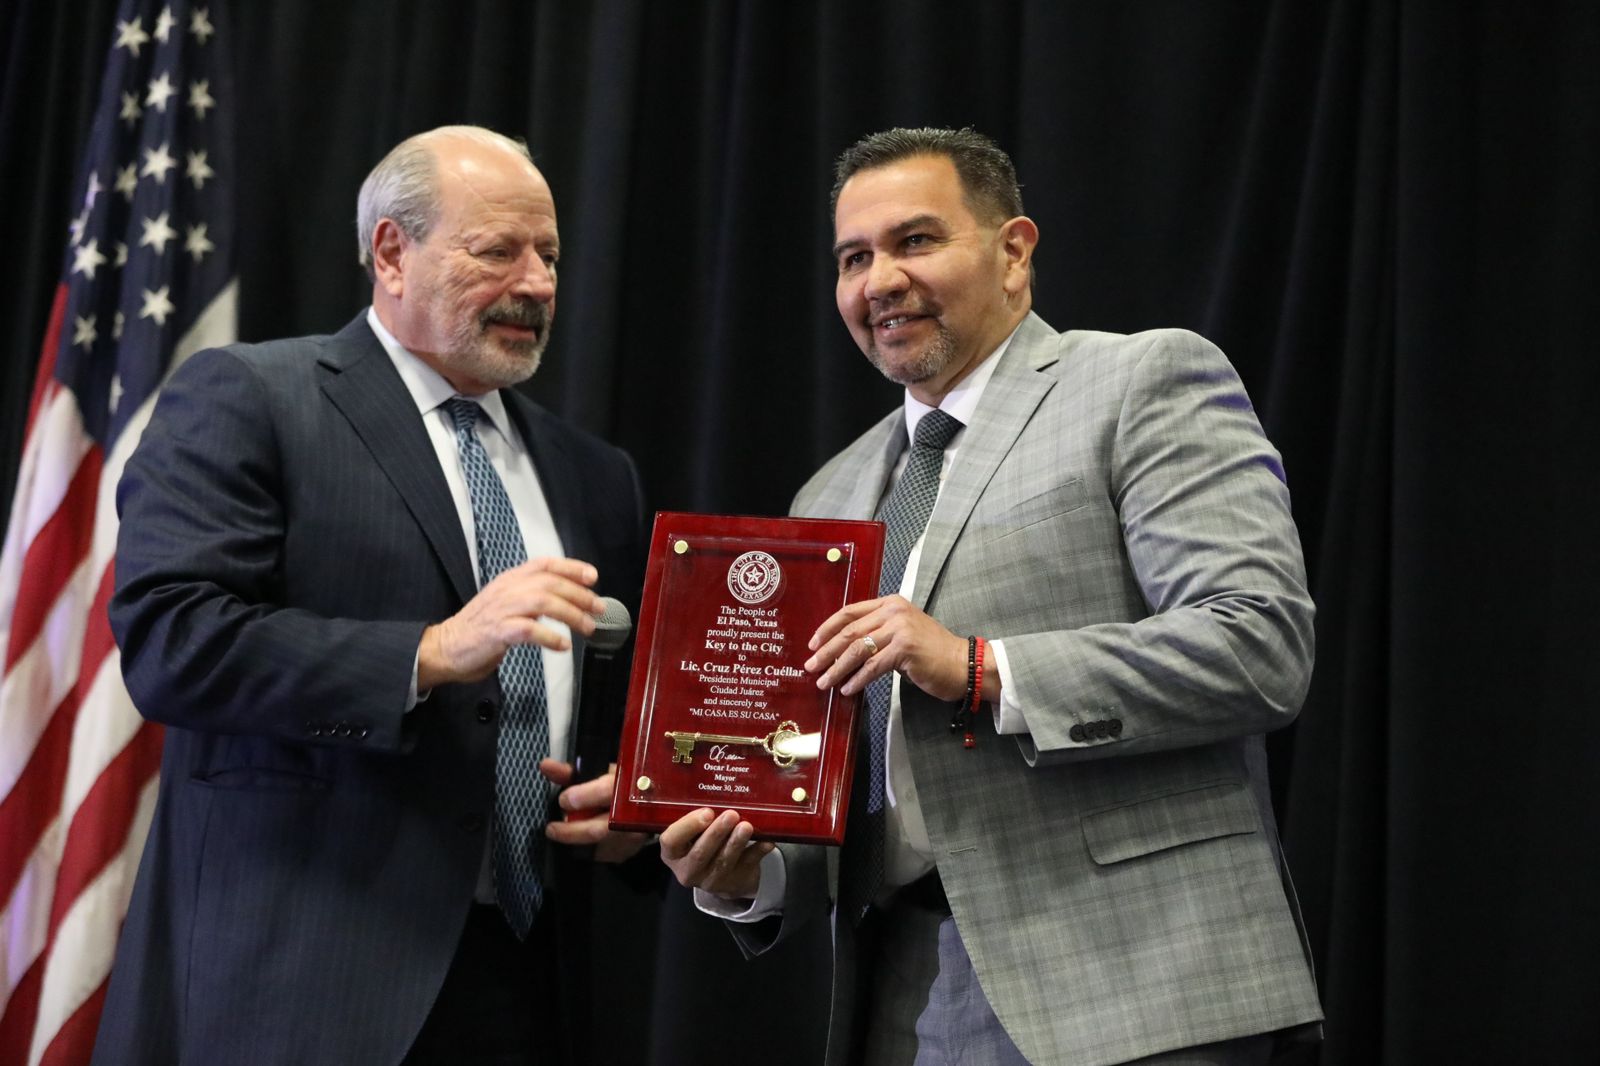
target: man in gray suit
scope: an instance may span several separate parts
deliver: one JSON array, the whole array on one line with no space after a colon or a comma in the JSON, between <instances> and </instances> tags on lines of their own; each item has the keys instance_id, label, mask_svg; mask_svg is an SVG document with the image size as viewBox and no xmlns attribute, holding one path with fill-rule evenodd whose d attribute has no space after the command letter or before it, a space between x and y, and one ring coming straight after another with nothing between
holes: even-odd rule
<instances>
[{"instance_id":1,"label":"man in gray suit","mask_svg":"<svg viewBox=\"0 0 1600 1066\"><path fill-rule=\"evenodd\" d=\"M538 367L553 315L560 244L552 194L522 145L484 129L448 126L402 142L368 176L357 204L361 260L372 279L372 304L337 334L201 351L173 374L119 486L120 532L111 620L129 689L141 713L168 726L155 814L110 985L94 1061L104 1064L510 1064L559 1062L574 1018L561 967L589 931L559 922L571 883L552 876L544 840L596 844L603 859L637 852L643 838L606 832L604 819L546 825L550 793L570 772L558 759L571 732L577 660L605 593L631 600L638 584L646 520L636 472L625 453L561 421L512 388ZM609 779L569 788L562 806L605 806Z\"/></svg>"},{"instance_id":2,"label":"man in gray suit","mask_svg":"<svg viewBox=\"0 0 1600 1066\"><path fill-rule=\"evenodd\" d=\"M889 539L881 597L846 606L815 633L807 666L821 687L868 693L847 840L843 850L758 844L737 812L695 811L662 834L662 857L707 911L727 917L745 951L757 954L832 907L836 965L830 1063L1261 1063L1282 1033L1315 1031L1321 1012L1269 801L1262 734L1292 721L1306 692L1312 660L1312 610L1282 468L1231 365L1213 345L1186 331L1058 333L1030 310L1036 224L1025 216L1010 158L972 130L892 130L864 138L839 158L834 195L837 304L851 335L877 368L907 389L904 404L833 459L799 491L794 514L885 520Z\"/></svg>"}]
</instances>

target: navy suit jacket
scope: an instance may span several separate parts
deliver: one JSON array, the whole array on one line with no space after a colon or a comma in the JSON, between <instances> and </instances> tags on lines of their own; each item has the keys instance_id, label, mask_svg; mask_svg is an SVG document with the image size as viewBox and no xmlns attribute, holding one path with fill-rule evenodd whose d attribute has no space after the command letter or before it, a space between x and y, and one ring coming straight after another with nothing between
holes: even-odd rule
<instances>
[{"instance_id":1,"label":"navy suit jacket","mask_svg":"<svg viewBox=\"0 0 1600 1066\"><path fill-rule=\"evenodd\" d=\"M474 892L492 813L499 682L443 686L405 714L421 632L459 609L476 591L467 545L435 453L411 397L362 315L337 334L199 352L172 376L119 486L120 531L110 615L128 687L142 715L168 726L156 810L114 967L95 1058L96 1063L395 1063L422 1025L446 973ZM645 513L635 468L625 453L558 420L518 392L505 391L506 406L531 452L567 554L597 565L600 592L634 603L644 556Z\"/></svg>"}]
</instances>

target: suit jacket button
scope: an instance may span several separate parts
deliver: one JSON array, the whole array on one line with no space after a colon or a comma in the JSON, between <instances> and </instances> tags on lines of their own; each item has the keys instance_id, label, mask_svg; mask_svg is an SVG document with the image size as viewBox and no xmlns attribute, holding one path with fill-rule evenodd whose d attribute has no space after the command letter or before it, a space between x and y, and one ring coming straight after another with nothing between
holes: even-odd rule
<instances>
[{"instance_id":1,"label":"suit jacket button","mask_svg":"<svg viewBox=\"0 0 1600 1066\"><path fill-rule=\"evenodd\" d=\"M365 726L361 726L355 733L356 737L363 740L367 738L370 732L369 728Z\"/></svg>"},{"instance_id":2,"label":"suit jacket button","mask_svg":"<svg viewBox=\"0 0 1600 1066\"><path fill-rule=\"evenodd\" d=\"M1106 737L1108 733L1108 723L1102 719L1093 723L1092 734L1095 739L1102 739Z\"/></svg>"},{"instance_id":3,"label":"suit jacket button","mask_svg":"<svg viewBox=\"0 0 1600 1066\"><path fill-rule=\"evenodd\" d=\"M495 703L487 697L479 701L477 705L477 720L482 723L489 723L493 718L495 707Z\"/></svg>"},{"instance_id":4,"label":"suit jacket button","mask_svg":"<svg viewBox=\"0 0 1600 1066\"><path fill-rule=\"evenodd\" d=\"M1073 725L1069 731L1069 736L1071 740L1082 743L1085 739L1085 732L1083 724L1079 723Z\"/></svg>"},{"instance_id":5,"label":"suit jacket button","mask_svg":"<svg viewBox=\"0 0 1600 1066\"><path fill-rule=\"evenodd\" d=\"M1117 718L1112 718L1108 724L1109 735L1114 738L1121 736L1123 729L1123 724L1121 720Z\"/></svg>"},{"instance_id":6,"label":"suit jacket button","mask_svg":"<svg viewBox=\"0 0 1600 1066\"><path fill-rule=\"evenodd\" d=\"M313 736L320 736L322 731L319 723L309 720L305 722L305 727L308 733Z\"/></svg>"},{"instance_id":7,"label":"suit jacket button","mask_svg":"<svg viewBox=\"0 0 1600 1066\"><path fill-rule=\"evenodd\" d=\"M333 730L334 735L341 738L346 738L350 736L352 731L351 726L346 722L339 722Z\"/></svg>"},{"instance_id":8,"label":"suit jacket button","mask_svg":"<svg viewBox=\"0 0 1600 1066\"><path fill-rule=\"evenodd\" d=\"M475 833L483 829L484 821L481 815L473 813L462 816L459 821L460 827L465 831L471 833Z\"/></svg>"}]
</instances>

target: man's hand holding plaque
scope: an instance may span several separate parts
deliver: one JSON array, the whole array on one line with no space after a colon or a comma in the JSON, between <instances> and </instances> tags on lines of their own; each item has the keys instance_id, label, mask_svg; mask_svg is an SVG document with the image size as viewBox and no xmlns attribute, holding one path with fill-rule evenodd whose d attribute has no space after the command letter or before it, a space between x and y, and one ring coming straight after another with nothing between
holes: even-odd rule
<instances>
[{"instance_id":1,"label":"man's hand holding plaque","mask_svg":"<svg viewBox=\"0 0 1600 1066\"><path fill-rule=\"evenodd\" d=\"M625 862L639 852L650 839L645 833L611 831L603 814L607 813L615 782L615 765L606 773L589 781L573 784L573 765L547 757L539 763L539 772L560 789L558 803L565 815L565 819L552 819L545 827L546 836L554 842L573 847L593 846L595 861L609 863Z\"/></svg>"},{"instance_id":2,"label":"man's hand holding plaque","mask_svg":"<svg viewBox=\"0 0 1600 1066\"><path fill-rule=\"evenodd\" d=\"M967 638L955 635L899 594L849 604L824 622L809 641L814 653L803 666L808 672L819 673L816 683L819 690L837 687L844 696L862 692L872 680L897 670L909 683L939 700L953 702L966 694ZM999 677L991 662L983 692L999 693Z\"/></svg>"},{"instance_id":3,"label":"man's hand holding plaque","mask_svg":"<svg viewBox=\"0 0 1600 1066\"><path fill-rule=\"evenodd\" d=\"M753 899L759 887L761 860L776 846L770 842L753 842L754 826L732 809L719 813L703 808L682 817L662 832L660 842L661 856L681 885L705 891L726 899Z\"/></svg>"}]
</instances>

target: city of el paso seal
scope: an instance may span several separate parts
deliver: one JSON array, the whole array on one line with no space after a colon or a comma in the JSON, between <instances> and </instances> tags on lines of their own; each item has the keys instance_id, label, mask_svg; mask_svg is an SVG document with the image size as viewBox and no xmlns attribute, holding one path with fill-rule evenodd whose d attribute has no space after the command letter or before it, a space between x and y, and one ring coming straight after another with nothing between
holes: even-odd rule
<instances>
[{"instance_id":1,"label":"city of el paso seal","mask_svg":"<svg viewBox=\"0 0 1600 1066\"><path fill-rule=\"evenodd\" d=\"M761 603L771 597L777 590L781 581L781 568L774 557L764 551L749 551L738 556L729 567L727 581L729 589L736 598L747 604Z\"/></svg>"}]
</instances>

